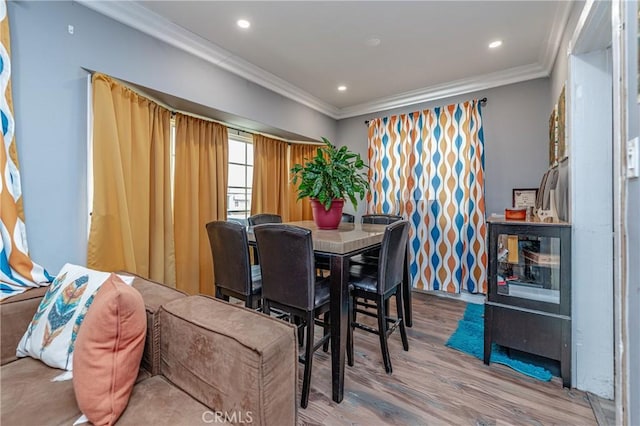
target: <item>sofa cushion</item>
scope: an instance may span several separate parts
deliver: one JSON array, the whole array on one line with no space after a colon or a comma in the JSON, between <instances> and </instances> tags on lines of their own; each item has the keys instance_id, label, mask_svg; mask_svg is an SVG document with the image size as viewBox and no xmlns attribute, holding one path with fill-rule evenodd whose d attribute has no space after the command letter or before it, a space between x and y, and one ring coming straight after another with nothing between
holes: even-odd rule
<instances>
[{"instance_id":1,"label":"sofa cushion","mask_svg":"<svg viewBox=\"0 0 640 426\"><path fill-rule=\"evenodd\" d=\"M146 317L143 299L139 292L126 284L116 274L111 274L96 294L95 298L78 333L74 355L73 382L77 403L83 413L95 425L113 425L127 405L132 388L137 377L145 341L146 329Z\"/></svg>"},{"instance_id":2,"label":"sofa cushion","mask_svg":"<svg viewBox=\"0 0 640 426\"><path fill-rule=\"evenodd\" d=\"M3 365L17 359L16 350L19 342L32 319L35 312L43 296L47 291L49 287L37 287L2 300L0 303L0 333L2 341L0 345L1 356L0 357L0 364Z\"/></svg>"},{"instance_id":3,"label":"sofa cushion","mask_svg":"<svg viewBox=\"0 0 640 426\"><path fill-rule=\"evenodd\" d=\"M272 424L295 424L297 405L296 399L298 366L296 332L294 327L279 320L254 311L205 296L192 296L164 304L160 311L161 339L161 373L173 383L213 410L229 413L234 412L251 413L253 422L264 425L267 420Z\"/></svg>"},{"instance_id":4,"label":"sofa cushion","mask_svg":"<svg viewBox=\"0 0 640 426\"><path fill-rule=\"evenodd\" d=\"M139 291L144 300L147 317L147 329L145 347L141 367L153 375L159 374L160 356L160 329L158 315L157 315L159 307L165 303L178 299L186 297L186 293L174 289L162 284L152 281L131 273L125 272L118 272L119 277L125 275L133 277L133 281L132 286Z\"/></svg>"},{"instance_id":5,"label":"sofa cushion","mask_svg":"<svg viewBox=\"0 0 640 426\"><path fill-rule=\"evenodd\" d=\"M118 421L117 426L162 425L197 425L206 424L205 420L210 416L209 409L178 388L171 384L163 376L155 376L136 384L130 397L128 406Z\"/></svg>"},{"instance_id":6,"label":"sofa cushion","mask_svg":"<svg viewBox=\"0 0 640 426\"><path fill-rule=\"evenodd\" d=\"M40 361L30 358L23 358L0 367L0 380L2 387L0 407L0 425L70 425L82 415L76 403L72 381L61 381L51 382L52 379L60 374L60 370L48 367Z\"/></svg>"},{"instance_id":7,"label":"sofa cushion","mask_svg":"<svg viewBox=\"0 0 640 426\"><path fill-rule=\"evenodd\" d=\"M66 264L62 269L43 297L24 335L18 344L17 353L18 357L30 356L37 359L41 359L46 365L67 370L72 370L72 364L75 340L84 318L94 299L94 294L110 275L105 272L101 272L70 264ZM129 285L133 279L127 278Z\"/></svg>"}]
</instances>

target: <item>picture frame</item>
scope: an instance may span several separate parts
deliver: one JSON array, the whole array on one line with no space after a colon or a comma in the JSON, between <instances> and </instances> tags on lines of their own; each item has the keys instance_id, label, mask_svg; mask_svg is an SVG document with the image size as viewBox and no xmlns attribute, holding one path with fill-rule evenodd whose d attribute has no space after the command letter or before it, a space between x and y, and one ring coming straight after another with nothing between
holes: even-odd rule
<instances>
[{"instance_id":1,"label":"picture frame","mask_svg":"<svg viewBox=\"0 0 640 426\"><path fill-rule=\"evenodd\" d=\"M538 190L538 188L514 188L512 191L512 208L524 208L533 207L535 208Z\"/></svg>"}]
</instances>

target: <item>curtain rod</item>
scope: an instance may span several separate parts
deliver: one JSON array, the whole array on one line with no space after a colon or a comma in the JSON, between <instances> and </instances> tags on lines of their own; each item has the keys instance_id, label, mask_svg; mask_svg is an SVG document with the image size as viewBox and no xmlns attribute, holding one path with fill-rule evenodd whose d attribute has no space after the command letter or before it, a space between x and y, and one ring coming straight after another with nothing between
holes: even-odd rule
<instances>
[{"instance_id":1,"label":"curtain rod","mask_svg":"<svg viewBox=\"0 0 640 426\"><path fill-rule=\"evenodd\" d=\"M487 97L484 97L478 100L478 101L482 106L486 106L487 101ZM368 125L370 121L371 120L366 120L364 121L365 125Z\"/></svg>"},{"instance_id":2,"label":"curtain rod","mask_svg":"<svg viewBox=\"0 0 640 426\"><path fill-rule=\"evenodd\" d=\"M267 137L285 142L289 144L293 143L300 144L321 145L319 142L299 141L294 141L273 135L244 128L239 128L242 126L235 127L223 121L217 120L186 111L178 110L170 106L133 86L132 84L107 74L103 74L113 79L135 93L146 98L171 112L172 117L178 113L203 120L220 124L224 126L228 129L252 135L259 134ZM83 67L83 69L92 75L96 73L102 73Z\"/></svg>"}]
</instances>

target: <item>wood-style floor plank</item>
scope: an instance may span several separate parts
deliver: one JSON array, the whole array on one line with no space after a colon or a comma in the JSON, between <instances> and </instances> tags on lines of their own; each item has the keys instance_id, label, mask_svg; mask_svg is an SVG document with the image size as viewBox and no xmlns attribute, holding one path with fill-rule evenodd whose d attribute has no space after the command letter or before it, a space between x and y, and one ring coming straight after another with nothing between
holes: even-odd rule
<instances>
[{"instance_id":1,"label":"wood-style floor plank","mask_svg":"<svg viewBox=\"0 0 640 426\"><path fill-rule=\"evenodd\" d=\"M298 425L412 425L435 424L516 425L596 425L596 420L585 393L572 389L563 389L560 378L555 378L550 382L542 382L516 372L505 366L494 364L486 367L481 360L445 346L445 342L455 330L466 306L465 302L418 293L413 296L413 327L408 330L410 351L403 351L398 330L389 337L393 374L388 376L384 370L377 336L360 330L354 331L355 353L355 367L346 367L344 401L338 405L331 400L330 356L320 350L315 353L308 409L299 409ZM300 392L303 369L301 365L299 388ZM374 325L370 318L364 321Z\"/></svg>"}]
</instances>

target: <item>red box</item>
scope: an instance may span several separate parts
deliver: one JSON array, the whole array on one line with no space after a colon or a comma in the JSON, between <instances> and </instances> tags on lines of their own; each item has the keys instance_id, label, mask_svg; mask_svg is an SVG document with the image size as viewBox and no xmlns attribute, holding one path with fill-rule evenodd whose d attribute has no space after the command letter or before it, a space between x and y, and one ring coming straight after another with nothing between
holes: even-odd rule
<instances>
[{"instance_id":1,"label":"red box","mask_svg":"<svg viewBox=\"0 0 640 426\"><path fill-rule=\"evenodd\" d=\"M505 218L506 220L510 220L525 221L526 219L526 212L527 210L523 208L521 209L511 209L507 208L506 210L505 208Z\"/></svg>"}]
</instances>

